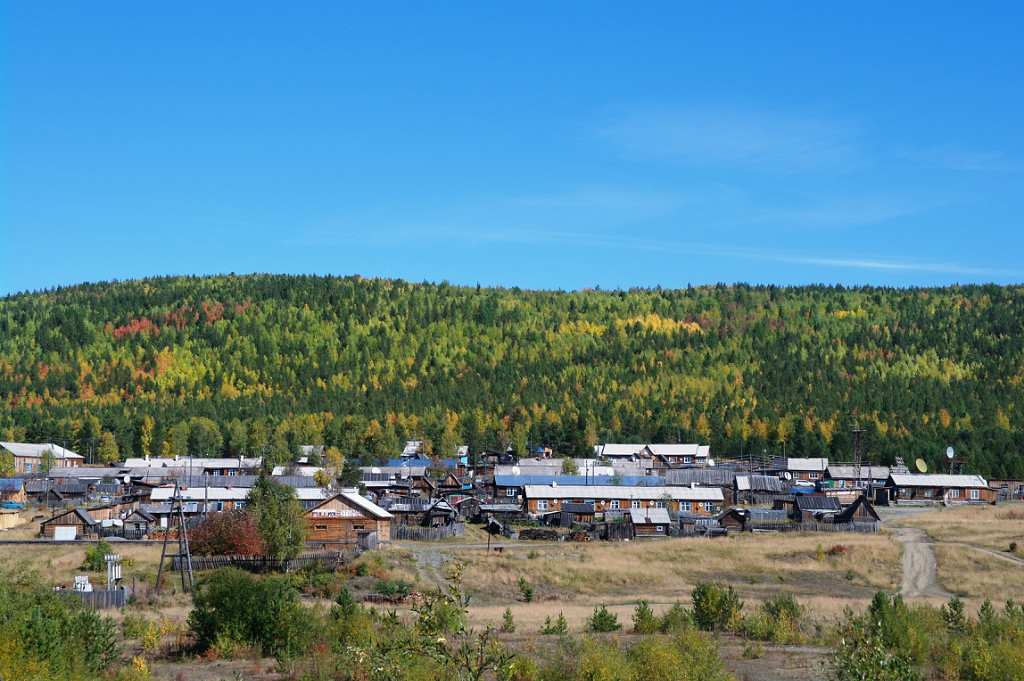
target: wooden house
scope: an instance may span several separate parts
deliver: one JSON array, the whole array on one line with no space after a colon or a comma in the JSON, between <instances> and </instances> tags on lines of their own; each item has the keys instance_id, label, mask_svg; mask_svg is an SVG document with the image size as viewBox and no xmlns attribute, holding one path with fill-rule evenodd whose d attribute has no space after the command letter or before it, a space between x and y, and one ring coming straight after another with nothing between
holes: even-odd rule
<instances>
[{"instance_id":1,"label":"wooden house","mask_svg":"<svg viewBox=\"0 0 1024 681\"><path fill-rule=\"evenodd\" d=\"M834 518L834 523L839 524L872 525L877 529L881 522L879 516L865 496L860 496L851 504L847 506L838 514Z\"/></svg>"},{"instance_id":2,"label":"wooden house","mask_svg":"<svg viewBox=\"0 0 1024 681\"><path fill-rule=\"evenodd\" d=\"M843 510L839 500L833 497L817 494L800 494L795 497L792 505L781 503L777 504L777 509L781 506L788 510L791 519L796 522L807 523L828 523L833 522L835 516Z\"/></svg>"},{"instance_id":3,"label":"wooden house","mask_svg":"<svg viewBox=\"0 0 1024 681\"><path fill-rule=\"evenodd\" d=\"M157 517L141 509L136 509L127 516L124 520L124 527L126 536L145 536L158 526Z\"/></svg>"},{"instance_id":4,"label":"wooden house","mask_svg":"<svg viewBox=\"0 0 1024 681\"><path fill-rule=\"evenodd\" d=\"M374 534L377 541L372 543L387 543L391 541L390 525L393 515L382 508L353 492L343 491L315 506L307 512L306 519L310 530L307 542L325 546L361 543L369 535Z\"/></svg>"},{"instance_id":5,"label":"wooden house","mask_svg":"<svg viewBox=\"0 0 1024 681\"><path fill-rule=\"evenodd\" d=\"M725 505L735 504L736 490L735 492L737 473L732 469L714 467L691 467L685 468L664 470L665 486L689 486L696 485L700 487L716 487L722 490Z\"/></svg>"},{"instance_id":6,"label":"wooden house","mask_svg":"<svg viewBox=\"0 0 1024 681\"><path fill-rule=\"evenodd\" d=\"M27 501L27 498L24 487L24 480L16 478L5 478L0 480L0 503L5 503L11 505L16 504L24 506Z\"/></svg>"},{"instance_id":7,"label":"wooden house","mask_svg":"<svg viewBox=\"0 0 1024 681\"><path fill-rule=\"evenodd\" d=\"M0 442L0 449L8 452L13 456L16 475L34 475L47 472L52 466L79 467L84 464L84 457L72 451L52 443L33 444L28 443Z\"/></svg>"},{"instance_id":8,"label":"wooden house","mask_svg":"<svg viewBox=\"0 0 1024 681\"><path fill-rule=\"evenodd\" d=\"M631 509L664 508L670 511L690 511L696 514L711 515L720 510L724 497L721 489L698 487L666 487L599 485L595 486L567 485L525 485L524 492L527 513L539 514L560 510L562 503L593 504L596 512L603 515L606 511L627 511Z\"/></svg>"},{"instance_id":9,"label":"wooden house","mask_svg":"<svg viewBox=\"0 0 1024 681\"><path fill-rule=\"evenodd\" d=\"M79 537L91 537L99 532L100 522L93 518L85 509L76 508L56 515L41 523L40 533L43 538L53 539L59 533L59 528L74 528L74 536Z\"/></svg>"},{"instance_id":10,"label":"wooden house","mask_svg":"<svg viewBox=\"0 0 1024 681\"><path fill-rule=\"evenodd\" d=\"M743 508L732 508L719 516L719 524L731 530L740 531L767 530L778 529L790 522L787 510L778 510Z\"/></svg>"},{"instance_id":11,"label":"wooden house","mask_svg":"<svg viewBox=\"0 0 1024 681\"><path fill-rule=\"evenodd\" d=\"M824 479L828 465L828 458L813 458L775 457L765 472L775 475L791 484L801 481L813 484Z\"/></svg>"},{"instance_id":12,"label":"wooden house","mask_svg":"<svg viewBox=\"0 0 1024 681\"><path fill-rule=\"evenodd\" d=\"M632 525L635 537L668 537L671 523L668 510L664 508L629 509L629 518Z\"/></svg>"},{"instance_id":13,"label":"wooden house","mask_svg":"<svg viewBox=\"0 0 1024 681\"><path fill-rule=\"evenodd\" d=\"M989 487L985 479L978 475L916 474L900 474L892 473L886 482L881 498L889 503L902 504L974 504L995 503L999 491Z\"/></svg>"},{"instance_id":14,"label":"wooden house","mask_svg":"<svg viewBox=\"0 0 1024 681\"><path fill-rule=\"evenodd\" d=\"M687 444L648 444L643 447L640 453L642 457L651 459L655 468L662 469L669 469L683 467L706 467L711 459L709 445Z\"/></svg>"}]
</instances>

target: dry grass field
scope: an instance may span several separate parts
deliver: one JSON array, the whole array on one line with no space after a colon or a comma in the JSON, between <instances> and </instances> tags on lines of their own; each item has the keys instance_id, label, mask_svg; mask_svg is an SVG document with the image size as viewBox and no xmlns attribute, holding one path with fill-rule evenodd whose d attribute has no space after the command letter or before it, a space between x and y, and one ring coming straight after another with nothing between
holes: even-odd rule
<instances>
[{"instance_id":1,"label":"dry grass field","mask_svg":"<svg viewBox=\"0 0 1024 681\"><path fill-rule=\"evenodd\" d=\"M816 615L829 616L840 613L845 605L862 606L880 589L893 592L898 587L900 546L888 533L866 534L830 534L744 535L726 539L690 538L583 544L528 543L488 555L484 549L435 546L435 550L465 563L464 584L473 597L471 615L481 622L498 622L506 605L530 631L540 627L546 617L562 610L573 630L581 630L597 605L606 604L627 623L637 600L647 599L657 611L677 601L688 603L693 586L699 581L721 581L733 586L750 605L774 593L792 593ZM534 588L534 603L525 603L518 583L522 577ZM830 557L829 549L841 543L847 550Z\"/></svg>"},{"instance_id":2,"label":"dry grass field","mask_svg":"<svg viewBox=\"0 0 1024 681\"><path fill-rule=\"evenodd\" d=\"M1024 601L1024 565L1012 563L999 556L957 545L940 544L934 547L937 561L936 579L942 587L964 599L970 605L979 606L987 598L998 606L1010 598L1019 603Z\"/></svg>"},{"instance_id":3,"label":"dry grass field","mask_svg":"<svg viewBox=\"0 0 1024 681\"><path fill-rule=\"evenodd\" d=\"M921 528L926 531L934 541L964 543L1002 551L1008 550L1011 541L1019 544L1018 555L1024 557L1024 504L1000 504L941 508L910 515L894 520L890 524Z\"/></svg>"}]
</instances>

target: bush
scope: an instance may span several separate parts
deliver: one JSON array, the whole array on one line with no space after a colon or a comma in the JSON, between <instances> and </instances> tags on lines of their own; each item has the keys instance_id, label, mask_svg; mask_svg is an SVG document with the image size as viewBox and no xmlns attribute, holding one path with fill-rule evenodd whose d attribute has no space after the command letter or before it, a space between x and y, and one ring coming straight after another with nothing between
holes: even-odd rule
<instances>
[{"instance_id":1,"label":"bush","mask_svg":"<svg viewBox=\"0 0 1024 681\"><path fill-rule=\"evenodd\" d=\"M743 605L732 586L726 587L720 583L698 582L692 592L694 621L699 628L706 631L729 630L736 630L740 623L740 615Z\"/></svg>"},{"instance_id":2,"label":"bush","mask_svg":"<svg viewBox=\"0 0 1024 681\"><path fill-rule=\"evenodd\" d=\"M516 631L516 627L511 609L507 606L503 614L503 620L500 629L503 633L513 633Z\"/></svg>"},{"instance_id":3,"label":"bush","mask_svg":"<svg viewBox=\"0 0 1024 681\"><path fill-rule=\"evenodd\" d=\"M382 579L376 584L375 589L382 596L394 598L403 598L408 596L413 592L412 584L404 580L395 578L396 579Z\"/></svg>"},{"instance_id":4,"label":"bush","mask_svg":"<svg viewBox=\"0 0 1024 681\"><path fill-rule=\"evenodd\" d=\"M652 634L658 632L658 623L649 605L648 601L642 600L637 603L634 611L633 618L634 632L638 634Z\"/></svg>"},{"instance_id":5,"label":"bush","mask_svg":"<svg viewBox=\"0 0 1024 681\"><path fill-rule=\"evenodd\" d=\"M534 597L534 589L524 577L520 577L518 584L520 590L524 601L528 603L533 601Z\"/></svg>"},{"instance_id":6,"label":"bush","mask_svg":"<svg viewBox=\"0 0 1024 681\"><path fill-rule=\"evenodd\" d=\"M546 617L544 626L541 628L540 633L544 635L564 635L568 633L568 625L563 613L560 611L558 616L553 624L549 615Z\"/></svg>"},{"instance_id":7,"label":"bush","mask_svg":"<svg viewBox=\"0 0 1024 681\"><path fill-rule=\"evenodd\" d=\"M196 634L199 651L204 653L217 643L225 641L258 648L263 655L288 658L299 654L308 647L313 631L312 613L302 605L298 593L285 577L265 576L261 579L237 569L225 568L214 572L198 582L194 596L194 608L188 618L189 625Z\"/></svg>"},{"instance_id":8,"label":"bush","mask_svg":"<svg viewBox=\"0 0 1024 681\"><path fill-rule=\"evenodd\" d=\"M105 555L113 553L111 545L105 539L100 539L96 544L86 550L85 555L85 560L82 568L88 570L95 572L101 571L106 569Z\"/></svg>"},{"instance_id":9,"label":"bush","mask_svg":"<svg viewBox=\"0 0 1024 681\"><path fill-rule=\"evenodd\" d=\"M619 630L622 626L618 621L617 615L608 611L606 606L603 605L596 609L591 617L588 621L588 630L600 633Z\"/></svg>"},{"instance_id":10,"label":"bush","mask_svg":"<svg viewBox=\"0 0 1024 681\"><path fill-rule=\"evenodd\" d=\"M684 607L678 600L676 603L664 612L658 623L658 628L661 634L676 634L691 629L694 624L692 615Z\"/></svg>"}]
</instances>

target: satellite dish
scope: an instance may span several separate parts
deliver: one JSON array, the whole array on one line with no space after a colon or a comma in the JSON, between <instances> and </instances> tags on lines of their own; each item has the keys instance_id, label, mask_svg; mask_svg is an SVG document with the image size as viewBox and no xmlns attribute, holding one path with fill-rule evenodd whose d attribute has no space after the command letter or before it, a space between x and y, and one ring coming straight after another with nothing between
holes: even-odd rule
<instances>
[{"instance_id":1,"label":"satellite dish","mask_svg":"<svg viewBox=\"0 0 1024 681\"><path fill-rule=\"evenodd\" d=\"M374 474L380 474L381 472L379 468L377 467L372 467L371 469L371 473Z\"/></svg>"},{"instance_id":2,"label":"satellite dish","mask_svg":"<svg viewBox=\"0 0 1024 681\"><path fill-rule=\"evenodd\" d=\"M923 473L927 473L927 466L926 462L922 459L918 458L915 463L917 468L919 472Z\"/></svg>"},{"instance_id":3,"label":"satellite dish","mask_svg":"<svg viewBox=\"0 0 1024 681\"><path fill-rule=\"evenodd\" d=\"M951 460L954 458L954 450L951 446L946 448L946 457Z\"/></svg>"},{"instance_id":4,"label":"satellite dish","mask_svg":"<svg viewBox=\"0 0 1024 681\"><path fill-rule=\"evenodd\" d=\"M786 480L791 480L792 478L792 474L788 472L783 472L782 477Z\"/></svg>"},{"instance_id":5,"label":"satellite dish","mask_svg":"<svg viewBox=\"0 0 1024 681\"><path fill-rule=\"evenodd\" d=\"M515 477L516 476L520 475L521 471L519 467L514 465L512 469L512 473Z\"/></svg>"},{"instance_id":6,"label":"satellite dish","mask_svg":"<svg viewBox=\"0 0 1024 681\"><path fill-rule=\"evenodd\" d=\"M126 474L125 476L124 474L123 480L124 484L130 484L130 475Z\"/></svg>"},{"instance_id":7,"label":"satellite dish","mask_svg":"<svg viewBox=\"0 0 1024 681\"><path fill-rule=\"evenodd\" d=\"M716 463L713 458L708 458L706 464L709 467L713 467L717 464Z\"/></svg>"}]
</instances>

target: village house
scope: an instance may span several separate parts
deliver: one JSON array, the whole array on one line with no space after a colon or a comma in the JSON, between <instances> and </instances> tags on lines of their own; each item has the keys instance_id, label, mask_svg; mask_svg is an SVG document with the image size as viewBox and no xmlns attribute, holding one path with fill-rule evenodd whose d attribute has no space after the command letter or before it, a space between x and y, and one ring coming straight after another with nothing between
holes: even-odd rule
<instances>
[{"instance_id":1,"label":"village house","mask_svg":"<svg viewBox=\"0 0 1024 681\"><path fill-rule=\"evenodd\" d=\"M864 488L870 485L883 486L891 473L889 466L871 465L827 465L824 481L822 486L835 489L852 488Z\"/></svg>"},{"instance_id":2,"label":"village house","mask_svg":"<svg viewBox=\"0 0 1024 681\"><path fill-rule=\"evenodd\" d=\"M776 530L788 524L790 520L787 511L783 509L776 510L772 509L731 508L719 517L719 524L723 527L736 531L771 530Z\"/></svg>"},{"instance_id":3,"label":"village house","mask_svg":"<svg viewBox=\"0 0 1024 681\"><path fill-rule=\"evenodd\" d=\"M353 491L342 491L310 509L307 513L306 520L310 529L307 541L325 548L335 548L339 545L350 544L358 544L362 546L375 546L379 543L390 544L391 538L390 526L393 516L382 508L362 497Z\"/></svg>"},{"instance_id":4,"label":"village house","mask_svg":"<svg viewBox=\"0 0 1024 681\"><path fill-rule=\"evenodd\" d=\"M828 458L789 458L776 457L764 472L777 476L791 484L801 481L815 484L824 479L828 465Z\"/></svg>"},{"instance_id":5,"label":"village house","mask_svg":"<svg viewBox=\"0 0 1024 681\"><path fill-rule=\"evenodd\" d=\"M513 502L520 502L523 498L523 490L526 485L591 486L603 486L612 485L662 487L666 486L666 480L658 476L571 475L502 475L495 474L491 488L494 500Z\"/></svg>"},{"instance_id":6,"label":"village house","mask_svg":"<svg viewBox=\"0 0 1024 681\"><path fill-rule=\"evenodd\" d=\"M694 444L647 444L641 451L641 455L647 458L651 458L656 468L675 468L686 466L704 467L709 465L710 457L710 446Z\"/></svg>"},{"instance_id":7,"label":"village house","mask_svg":"<svg viewBox=\"0 0 1024 681\"><path fill-rule=\"evenodd\" d=\"M885 503L906 504L933 504L992 503L996 501L998 493L996 489L990 488L985 479L978 475L916 474L894 474L889 476L883 489L876 495L876 499Z\"/></svg>"},{"instance_id":8,"label":"village house","mask_svg":"<svg viewBox=\"0 0 1024 681\"><path fill-rule=\"evenodd\" d=\"M84 464L84 457L72 451L52 443L33 444L27 443L0 442L0 451L8 451L13 458L15 475L33 475L46 473L48 468L54 466L79 467Z\"/></svg>"},{"instance_id":9,"label":"village house","mask_svg":"<svg viewBox=\"0 0 1024 681\"><path fill-rule=\"evenodd\" d=\"M27 497L24 488L24 480L16 478L4 478L0 480L0 503L10 507L15 505L24 506L27 501Z\"/></svg>"},{"instance_id":10,"label":"village house","mask_svg":"<svg viewBox=\"0 0 1024 681\"><path fill-rule=\"evenodd\" d=\"M668 537L671 522L667 508L647 508L630 508L629 517L636 538L649 537Z\"/></svg>"},{"instance_id":11,"label":"village house","mask_svg":"<svg viewBox=\"0 0 1024 681\"><path fill-rule=\"evenodd\" d=\"M716 487L722 490L726 505L735 503L735 487L737 475L736 471L727 468L713 467L696 467L664 470L665 486L689 486L696 485L702 487Z\"/></svg>"},{"instance_id":12,"label":"village house","mask_svg":"<svg viewBox=\"0 0 1024 681\"><path fill-rule=\"evenodd\" d=\"M696 487L668 487L634 486L528 485L523 488L527 513L540 514L561 509L562 503L594 504L595 512L602 514L606 511L627 511L631 509L664 508L670 511L689 511L695 514L710 515L716 513L722 506L724 499L721 489Z\"/></svg>"},{"instance_id":13,"label":"village house","mask_svg":"<svg viewBox=\"0 0 1024 681\"><path fill-rule=\"evenodd\" d=\"M774 500L783 496L788 496L788 488L783 488L782 480L775 476L765 475L737 475L734 482L734 503L771 504Z\"/></svg>"}]
</instances>

